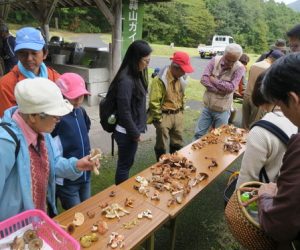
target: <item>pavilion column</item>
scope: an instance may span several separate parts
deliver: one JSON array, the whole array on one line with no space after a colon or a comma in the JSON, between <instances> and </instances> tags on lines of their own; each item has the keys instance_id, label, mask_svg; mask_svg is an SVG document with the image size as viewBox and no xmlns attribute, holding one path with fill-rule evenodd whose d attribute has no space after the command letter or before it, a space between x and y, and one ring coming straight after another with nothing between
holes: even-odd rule
<instances>
[{"instance_id":1,"label":"pavilion column","mask_svg":"<svg viewBox=\"0 0 300 250\"><path fill-rule=\"evenodd\" d=\"M122 0L114 0L113 10L114 22L114 23L112 27L112 77L114 77L118 70L120 66L121 62L121 56L122 36Z\"/></svg>"}]
</instances>

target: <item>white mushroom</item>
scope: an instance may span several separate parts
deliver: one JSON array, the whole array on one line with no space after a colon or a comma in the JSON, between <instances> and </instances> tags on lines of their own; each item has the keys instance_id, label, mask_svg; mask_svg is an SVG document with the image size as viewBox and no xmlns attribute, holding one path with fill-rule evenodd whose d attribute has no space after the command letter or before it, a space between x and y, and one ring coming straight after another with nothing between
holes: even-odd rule
<instances>
[{"instance_id":1,"label":"white mushroom","mask_svg":"<svg viewBox=\"0 0 300 250\"><path fill-rule=\"evenodd\" d=\"M102 156L102 151L98 148L93 148L95 149L91 149L90 154L90 159L88 160L93 161L97 161L98 159L98 163L95 167L94 165L93 172L97 175L99 175L99 170L98 170L100 166L100 160Z\"/></svg>"},{"instance_id":2,"label":"white mushroom","mask_svg":"<svg viewBox=\"0 0 300 250\"><path fill-rule=\"evenodd\" d=\"M73 223L75 226L79 226L83 224L85 219L84 216L84 214L80 212L76 212L74 216Z\"/></svg>"}]
</instances>

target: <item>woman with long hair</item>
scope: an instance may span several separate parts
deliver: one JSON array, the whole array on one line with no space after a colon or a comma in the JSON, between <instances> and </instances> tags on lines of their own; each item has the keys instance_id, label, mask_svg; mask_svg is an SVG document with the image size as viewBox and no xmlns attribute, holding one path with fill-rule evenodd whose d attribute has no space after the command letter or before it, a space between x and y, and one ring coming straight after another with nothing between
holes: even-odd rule
<instances>
[{"instance_id":1,"label":"woman with long hair","mask_svg":"<svg viewBox=\"0 0 300 250\"><path fill-rule=\"evenodd\" d=\"M118 146L118 157L117 168L115 178L115 183L118 184L128 179L129 175L129 171L134 162L134 160L141 134L146 131L146 98L148 83L147 67L148 67L152 50L148 43L142 40L136 40L128 48L121 65L111 84L116 87L117 113L116 111L117 123L114 133L114 137Z\"/></svg>"}]
</instances>

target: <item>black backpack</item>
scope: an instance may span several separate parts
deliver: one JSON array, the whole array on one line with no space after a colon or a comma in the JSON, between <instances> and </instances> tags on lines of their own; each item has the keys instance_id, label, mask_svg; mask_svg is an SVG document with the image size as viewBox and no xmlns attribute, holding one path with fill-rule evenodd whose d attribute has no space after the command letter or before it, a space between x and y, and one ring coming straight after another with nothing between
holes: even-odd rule
<instances>
[{"instance_id":1,"label":"black backpack","mask_svg":"<svg viewBox=\"0 0 300 250\"><path fill-rule=\"evenodd\" d=\"M115 128L117 124L117 113L116 115L117 107L116 99L117 91L117 84L111 84L105 97L100 101L99 106L99 111L100 123L105 131L110 133L114 132ZM112 114L114 117L114 121L112 121Z\"/></svg>"},{"instance_id":2,"label":"black backpack","mask_svg":"<svg viewBox=\"0 0 300 250\"><path fill-rule=\"evenodd\" d=\"M251 126L251 129L256 126L259 126L264 128L276 136L281 140L281 142L287 145L290 138L289 137L285 132L278 127L272 123L268 121L264 120L260 120L256 122ZM264 167L261 168L259 175L259 180L260 182L269 183L270 181L267 175L266 171Z\"/></svg>"},{"instance_id":3,"label":"black backpack","mask_svg":"<svg viewBox=\"0 0 300 250\"><path fill-rule=\"evenodd\" d=\"M0 126L4 128L3 129L7 131L7 132L14 140L16 144L15 155L15 157L16 159L19 152L20 146L20 142L17 137L15 133L13 131L9 126L10 126L10 123L2 122L1 121Z\"/></svg>"}]
</instances>

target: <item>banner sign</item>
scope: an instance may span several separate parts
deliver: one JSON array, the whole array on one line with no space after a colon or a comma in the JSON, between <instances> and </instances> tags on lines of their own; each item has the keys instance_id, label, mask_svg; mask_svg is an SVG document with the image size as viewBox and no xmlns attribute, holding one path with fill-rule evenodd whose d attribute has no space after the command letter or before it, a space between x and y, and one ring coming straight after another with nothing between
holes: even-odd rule
<instances>
[{"instance_id":1,"label":"banner sign","mask_svg":"<svg viewBox=\"0 0 300 250\"><path fill-rule=\"evenodd\" d=\"M128 47L133 41L137 40L142 38L142 27L144 8L143 3L141 3L137 0L125 0L123 1L122 10L122 58L123 58Z\"/></svg>"}]
</instances>

